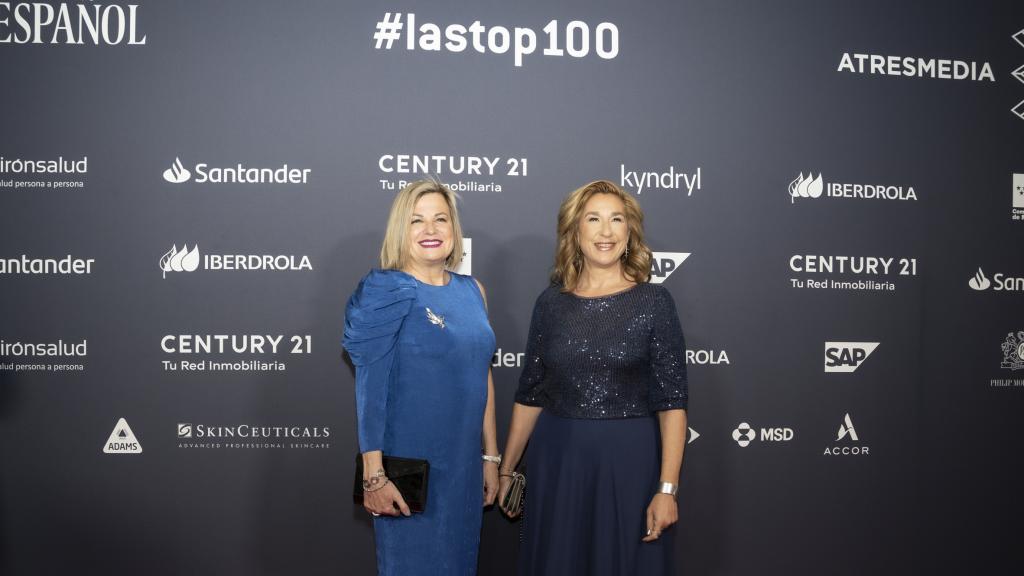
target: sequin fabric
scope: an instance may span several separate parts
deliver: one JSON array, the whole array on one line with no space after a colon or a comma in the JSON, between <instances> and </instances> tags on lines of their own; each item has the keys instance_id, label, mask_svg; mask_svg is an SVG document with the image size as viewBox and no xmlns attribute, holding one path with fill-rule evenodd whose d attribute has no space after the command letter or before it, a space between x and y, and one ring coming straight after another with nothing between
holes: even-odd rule
<instances>
[{"instance_id":1,"label":"sequin fabric","mask_svg":"<svg viewBox=\"0 0 1024 576\"><path fill-rule=\"evenodd\" d=\"M648 416L653 412L688 407L688 394L684 337L671 294L662 286L643 283L622 292L602 297L586 298L560 292L557 286L550 287L538 297L533 311L523 371L515 399L520 404L542 407L554 415L571 418L604 419Z\"/></svg>"}]
</instances>

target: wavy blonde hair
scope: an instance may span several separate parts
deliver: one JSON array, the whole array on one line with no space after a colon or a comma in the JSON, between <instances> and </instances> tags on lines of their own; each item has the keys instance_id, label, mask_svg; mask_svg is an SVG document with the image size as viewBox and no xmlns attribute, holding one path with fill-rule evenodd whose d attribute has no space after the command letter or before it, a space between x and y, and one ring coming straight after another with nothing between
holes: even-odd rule
<instances>
[{"instance_id":1,"label":"wavy blonde hair","mask_svg":"<svg viewBox=\"0 0 1024 576\"><path fill-rule=\"evenodd\" d=\"M408 254L408 236L412 214L416 203L422 196L433 193L442 194L448 206L452 228L452 250L445 262L446 269L452 270L462 261L463 245L462 230L456 204L456 195L445 185L435 179L422 179L410 183L400 190L392 203L380 255L380 268L400 270L407 264Z\"/></svg>"},{"instance_id":2,"label":"wavy blonde hair","mask_svg":"<svg viewBox=\"0 0 1024 576\"><path fill-rule=\"evenodd\" d=\"M579 230L584 208L591 197L597 194L609 194L617 196L623 202L628 232L627 250L622 261L624 275L631 281L641 283L650 281L652 254L644 240L643 227L643 211L635 198L610 181L598 180L585 185L573 191L562 203L559 210L557 229L558 241L551 281L560 285L563 292L571 292L576 288L584 266L584 260L579 241Z\"/></svg>"}]
</instances>

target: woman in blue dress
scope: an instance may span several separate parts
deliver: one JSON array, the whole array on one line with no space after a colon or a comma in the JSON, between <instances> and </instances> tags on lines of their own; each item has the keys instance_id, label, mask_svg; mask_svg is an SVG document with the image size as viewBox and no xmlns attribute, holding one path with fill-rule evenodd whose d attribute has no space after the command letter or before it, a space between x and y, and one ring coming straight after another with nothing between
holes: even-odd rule
<instances>
[{"instance_id":1,"label":"woman in blue dress","mask_svg":"<svg viewBox=\"0 0 1024 576\"><path fill-rule=\"evenodd\" d=\"M364 506L373 516L379 574L402 576L432 575L457 576L475 574L483 507L494 502L498 484L497 467L500 462L497 449L490 363L496 340L489 324L482 287L473 278L452 272L462 258L462 233L452 191L435 181L417 181L400 190L392 205L380 259L381 269L367 273L347 303L343 344L356 368L356 400L359 444L364 466ZM385 475L382 461L384 455L428 460L430 468L426 511L412 515L402 495Z\"/></svg>"},{"instance_id":2,"label":"woman in blue dress","mask_svg":"<svg viewBox=\"0 0 1024 576\"><path fill-rule=\"evenodd\" d=\"M609 181L595 181L571 193L560 208L553 284L538 297L532 317L524 367L516 397L501 475L501 496L508 490L509 480L529 441L523 539L519 556L520 576L667 576L674 573L672 526L678 519L676 495L684 449L688 399L684 339L672 296L664 287L650 283L651 252L643 240L642 213L636 200Z\"/></svg>"}]
</instances>

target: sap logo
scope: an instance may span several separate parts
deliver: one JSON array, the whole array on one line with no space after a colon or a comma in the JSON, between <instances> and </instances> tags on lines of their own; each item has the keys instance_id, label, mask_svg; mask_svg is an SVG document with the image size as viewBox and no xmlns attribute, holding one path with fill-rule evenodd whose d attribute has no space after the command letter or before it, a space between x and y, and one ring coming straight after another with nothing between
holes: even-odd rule
<instances>
[{"instance_id":1,"label":"sap logo","mask_svg":"<svg viewBox=\"0 0 1024 576\"><path fill-rule=\"evenodd\" d=\"M691 253L662 252L653 252L652 255L651 283L656 284L662 283L689 257Z\"/></svg>"},{"instance_id":2,"label":"sap logo","mask_svg":"<svg viewBox=\"0 0 1024 576\"><path fill-rule=\"evenodd\" d=\"M853 373L863 362L878 346L879 342L825 342L824 372L838 372Z\"/></svg>"}]
</instances>

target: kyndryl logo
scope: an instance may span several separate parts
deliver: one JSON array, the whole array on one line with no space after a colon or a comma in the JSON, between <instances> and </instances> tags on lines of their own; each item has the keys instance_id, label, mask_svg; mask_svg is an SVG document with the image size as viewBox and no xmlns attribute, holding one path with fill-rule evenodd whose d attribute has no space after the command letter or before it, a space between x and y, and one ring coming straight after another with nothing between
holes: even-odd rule
<instances>
[{"instance_id":1,"label":"kyndryl logo","mask_svg":"<svg viewBox=\"0 0 1024 576\"><path fill-rule=\"evenodd\" d=\"M864 361L878 346L879 342L825 342L824 372L838 372L851 373L857 370Z\"/></svg>"},{"instance_id":2,"label":"kyndryl logo","mask_svg":"<svg viewBox=\"0 0 1024 576\"><path fill-rule=\"evenodd\" d=\"M740 447L747 447L756 437L756 435L747 422L741 422L732 433L732 437Z\"/></svg>"},{"instance_id":3,"label":"kyndryl logo","mask_svg":"<svg viewBox=\"0 0 1024 576\"><path fill-rule=\"evenodd\" d=\"M168 169L163 172L163 177L167 182L174 183L183 183L191 178L191 172L182 165L180 158L176 157L174 163Z\"/></svg>"},{"instance_id":4,"label":"kyndryl logo","mask_svg":"<svg viewBox=\"0 0 1024 576\"><path fill-rule=\"evenodd\" d=\"M651 283L656 284L661 284L689 257L691 253L664 252L653 252L652 257Z\"/></svg>"},{"instance_id":5,"label":"kyndryl logo","mask_svg":"<svg viewBox=\"0 0 1024 576\"><path fill-rule=\"evenodd\" d=\"M852 446L839 444L825 448L823 455L837 456L844 455L869 455L869 446L857 445ZM838 429L835 442L846 440L850 442L861 442L849 413L846 413L843 420Z\"/></svg>"},{"instance_id":6,"label":"kyndryl logo","mask_svg":"<svg viewBox=\"0 0 1024 576\"><path fill-rule=\"evenodd\" d=\"M1001 346L1003 354L1003 360L1000 368L1013 370L1013 371L1024 369L1024 331L1019 331L1015 334L1010 332Z\"/></svg>"},{"instance_id":7,"label":"kyndryl logo","mask_svg":"<svg viewBox=\"0 0 1024 576\"><path fill-rule=\"evenodd\" d=\"M172 245L172 249L163 255L159 261L159 266L163 273L163 277L166 278L166 272L192 272L197 269L200 263L200 256L197 243L190 252L186 243L180 251L177 250L176 245Z\"/></svg>"},{"instance_id":8,"label":"kyndryl logo","mask_svg":"<svg viewBox=\"0 0 1024 576\"><path fill-rule=\"evenodd\" d=\"M806 199L814 199L819 198L823 195L828 198L858 199L867 200L879 199L884 200L917 201L917 194L912 186L905 187L900 185L847 183L835 182L824 183L821 172L815 177L812 171L806 176L801 172L788 186L788 192L792 205L797 198Z\"/></svg>"},{"instance_id":9,"label":"kyndryl logo","mask_svg":"<svg viewBox=\"0 0 1024 576\"><path fill-rule=\"evenodd\" d=\"M124 418L120 418L115 426L103 448L103 452L109 454L137 454L142 453L142 447L135 435Z\"/></svg>"}]
</instances>

